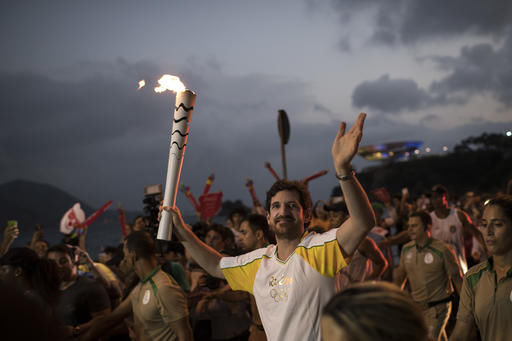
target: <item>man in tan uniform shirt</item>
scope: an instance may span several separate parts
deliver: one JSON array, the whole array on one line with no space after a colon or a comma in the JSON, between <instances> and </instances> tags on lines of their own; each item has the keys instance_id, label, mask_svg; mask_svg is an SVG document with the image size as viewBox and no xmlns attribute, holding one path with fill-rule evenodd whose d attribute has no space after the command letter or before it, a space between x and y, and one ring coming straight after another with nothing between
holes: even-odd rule
<instances>
[{"instance_id":1,"label":"man in tan uniform shirt","mask_svg":"<svg viewBox=\"0 0 512 341\"><path fill-rule=\"evenodd\" d=\"M438 340L447 340L445 329L451 310L451 299L453 291L452 282L459 293L462 282L462 275L454 253L446 243L429 237L429 230L431 226L431 217L427 212L421 211L411 214L408 223L408 231L412 241L403 246L400 263L395 280L395 284L402 285L407 277L411 290L411 297L421 306L429 330L430 336Z\"/></svg>"},{"instance_id":2,"label":"man in tan uniform shirt","mask_svg":"<svg viewBox=\"0 0 512 341\"><path fill-rule=\"evenodd\" d=\"M126 239L124 247L125 258L130 262L141 281L132 291L128 297L110 314L94 323L89 331L80 340L95 340L133 313L134 320L141 324L145 335L149 336L152 341L166 341L183 340L188 341L193 339L192 330L189 323L187 301L184 293L176 282L167 274L161 270L154 253L154 243L150 236L144 231L137 231L130 234Z\"/></svg>"}]
</instances>

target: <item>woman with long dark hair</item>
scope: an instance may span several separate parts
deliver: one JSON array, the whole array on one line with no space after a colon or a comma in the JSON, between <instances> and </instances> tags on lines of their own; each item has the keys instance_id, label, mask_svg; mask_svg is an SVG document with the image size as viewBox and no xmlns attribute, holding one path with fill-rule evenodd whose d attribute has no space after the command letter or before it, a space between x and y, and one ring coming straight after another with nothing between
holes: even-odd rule
<instances>
[{"instance_id":1,"label":"woman with long dark hair","mask_svg":"<svg viewBox=\"0 0 512 341\"><path fill-rule=\"evenodd\" d=\"M2 330L2 340L26 340L57 341L65 339L64 329L56 317L55 308L59 294L57 268L55 262L44 258L39 258L35 251L28 248L11 248L0 260L0 296L2 300L0 307L0 330Z\"/></svg>"},{"instance_id":2,"label":"woman with long dark hair","mask_svg":"<svg viewBox=\"0 0 512 341\"><path fill-rule=\"evenodd\" d=\"M34 251L28 248L11 248L4 256L0 258L0 280L21 290L25 295L33 298L39 300L42 305L52 308L54 307L59 294L59 286L56 263L53 261L39 257Z\"/></svg>"}]
</instances>

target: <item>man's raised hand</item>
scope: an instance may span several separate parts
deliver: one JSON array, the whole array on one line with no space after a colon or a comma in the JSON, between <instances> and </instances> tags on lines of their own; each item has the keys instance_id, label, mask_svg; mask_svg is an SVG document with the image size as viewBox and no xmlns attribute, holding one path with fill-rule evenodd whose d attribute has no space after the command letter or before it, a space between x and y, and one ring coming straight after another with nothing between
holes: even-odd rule
<instances>
[{"instance_id":1,"label":"man's raised hand","mask_svg":"<svg viewBox=\"0 0 512 341\"><path fill-rule=\"evenodd\" d=\"M185 224L180 211L177 207L163 206L163 201L160 206L159 209L158 221L160 221L162 211L168 211L171 216L171 219L173 226L177 226L179 228L184 228Z\"/></svg>"},{"instance_id":2,"label":"man's raised hand","mask_svg":"<svg viewBox=\"0 0 512 341\"><path fill-rule=\"evenodd\" d=\"M361 113L354 124L346 134L345 132L346 126L346 122L341 122L331 150L335 170L338 175L347 175L351 170L351 162L356 153L357 153L360 141L361 141L364 123L366 117L366 113Z\"/></svg>"}]
</instances>

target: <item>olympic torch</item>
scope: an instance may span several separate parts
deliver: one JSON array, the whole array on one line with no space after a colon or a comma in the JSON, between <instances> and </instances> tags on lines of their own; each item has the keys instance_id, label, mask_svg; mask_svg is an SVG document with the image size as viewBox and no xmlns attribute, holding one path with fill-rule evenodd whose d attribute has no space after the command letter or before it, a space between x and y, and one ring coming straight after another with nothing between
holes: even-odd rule
<instances>
[{"instance_id":1,"label":"olympic torch","mask_svg":"<svg viewBox=\"0 0 512 341\"><path fill-rule=\"evenodd\" d=\"M157 81L160 86L155 88L155 92L159 93L168 90L176 92L176 96L173 125L172 123L170 148L163 204L165 206L175 207L178 185L182 168L184 155L189 132L189 123L192 117L196 95L193 91L186 89L177 76L165 75ZM164 210L162 212L157 235L157 239L164 240L171 240L172 232L171 218L170 213Z\"/></svg>"}]
</instances>

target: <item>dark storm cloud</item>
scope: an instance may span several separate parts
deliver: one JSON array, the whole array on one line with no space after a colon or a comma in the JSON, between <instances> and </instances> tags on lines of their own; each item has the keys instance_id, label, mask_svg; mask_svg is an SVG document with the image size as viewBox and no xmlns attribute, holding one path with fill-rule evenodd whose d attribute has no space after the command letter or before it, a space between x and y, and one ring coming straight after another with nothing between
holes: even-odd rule
<instances>
[{"instance_id":1,"label":"dark storm cloud","mask_svg":"<svg viewBox=\"0 0 512 341\"><path fill-rule=\"evenodd\" d=\"M397 113L404 109L411 111L450 104L464 104L474 95L490 94L506 108L510 108L512 104L512 67L510 63L512 59L512 35L506 39L501 47L497 48L485 43L462 47L460 53L457 57L443 56L434 56L423 58L432 60L439 69L448 74L444 77L431 83L427 90L419 88L415 81L410 79L392 79L386 75L376 80L363 82L354 89L352 100L353 105L357 107L367 107L389 113Z\"/></svg>"},{"instance_id":2,"label":"dark storm cloud","mask_svg":"<svg viewBox=\"0 0 512 341\"><path fill-rule=\"evenodd\" d=\"M147 75L146 70L159 70L157 66L133 64L118 60L112 63L85 63L78 72L72 67L57 78L35 73L0 73L0 88L4 99L0 103L3 133L0 137L0 164L10 166L1 168L0 175L2 182L18 178L23 178L57 185L93 205L98 205L109 199L122 201L129 208L140 208L143 186L154 183L163 183L167 166L170 117L174 95L156 95L150 87L155 84L156 74ZM215 170L216 178L212 191L223 190L226 199L244 199L248 202L250 198L244 185L246 176L254 179L261 198L274 179L263 166L267 160L281 173L279 145L277 130L277 109L285 108L293 126L288 159L290 176L302 178L318 170L310 163L303 165L304 155L312 155L311 160L323 164L317 156L328 153L336 126L301 123L314 107L303 84L292 80L285 80L259 75L232 77L221 74L218 70L206 71L195 65L194 68L182 67L182 78L189 87L198 93L181 179L196 193L200 192L209 174ZM140 91L136 90L138 79L145 77L149 84ZM316 144L303 140L301 132L316 136ZM190 211L191 207L181 198L184 209ZM320 165L322 170L330 165Z\"/></svg>"},{"instance_id":3,"label":"dark storm cloud","mask_svg":"<svg viewBox=\"0 0 512 341\"><path fill-rule=\"evenodd\" d=\"M118 60L111 63L84 63L82 71L62 72L58 77L32 73L0 73L0 90L4 96L0 104L3 133L0 137L0 164L9 166L0 168L0 182L21 178L53 184L97 207L109 199L123 202L125 208L141 209L144 185L163 182L167 168L170 116L174 98L171 94L157 95L150 89L163 68L147 63L133 64ZM318 99L312 98L306 85L293 80L285 80L262 75L230 76L206 66L180 67L181 77L189 87L198 93L181 179L198 197L208 176L213 170L217 176L211 191L223 190L225 199L251 201L245 185L245 177L253 178L260 201L274 180L264 166L265 161L271 162L277 172L282 173L277 122L277 109L287 110L291 125L291 138L286 148L289 178L300 179L326 168L331 173L309 184L314 199L326 199L336 182L332 175L331 145L341 119L346 120L350 127L356 115L340 116L318 103ZM407 125L370 112L365 130L364 144L413 139L448 141L465 138L469 131L441 133L427 130L421 125ZM416 87L412 95L419 96L415 103L395 104L395 108L417 105L423 101L424 93ZM177 202L185 213L191 213L192 208L182 194ZM136 91L137 81L145 77L149 84L140 91ZM397 80L397 89L414 88L410 82ZM479 129L496 128L485 122L475 124ZM359 170L363 167L364 161L358 157L354 163ZM394 85L393 79L382 77L383 85Z\"/></svg>"},{"instance_id":4,"label":"dark storm cloud","mask_svg":"<svg viewBox=\"0 0 512 341\"><path fill-rule=\"evenodd\" d=\"M350 22L356 14L366 11L374 16L373 22L369 23L373 29L372 41L376 41L386 44L392 44L398 41L406 43L415 43L425 39L442 38L464 34L492 35L496 37L503 36L512 21L512 2L507 0L475 1L456 0L447 2L442 0L424 1L391 0L385 1L368 0L364 1L341 0L332 0L332 6L339 14L342 23Z\"/></svg>"},{"instance_id":5,"label":"dark storm cloud","mask_svg":"<svg viewBox=\"0 0 512 341\"><path fill-rule=\"evenodd\" d=\"M438 81L432 83L430 88L433 93L446 94L455 94L460 93L467 94L484 93L486 92L491 94L506 107L512 106L512 67L510 63L512 59L512 36L509 36L502 48L496 49L489 44L479 44L462 48L459 56L455 57L431 57L442 70L449 70L449 75Z\"/></svg>"},{"instance_id":6,"label":"dark storm cloud","mask_svg":"<svg viewBox=\"0 0 512 341\"><path fill-rule=\"evenodd\" d=\"M388 75L384 75L374 81L365 81L358 85L354 90L352 97L352 101L353 105L360 108L365 107L375 110L391 113L398 113L403 110L417 110L425 106L431 100L426 92L418 87L415 81L408 79L391 79Z\"/></svg>"},{"instance_id":7,"label":"dark storm cloud","mask_svg":"<svg viewBox=\"0 0 512 341\"><path fill-rule=\"evenodd\" d=\"M504 33L507 26L511 25L512 13L512 2L505 0L484 0L472 1L459 0L449 1L436 0L432 1L404 1L403 21L398 29L404 42L414 42L423 38L436 37L446 37L446 35L456 35L464 33L468 33L484 35L493 35L498 36Z\"/></svg>"}]
</instances>

